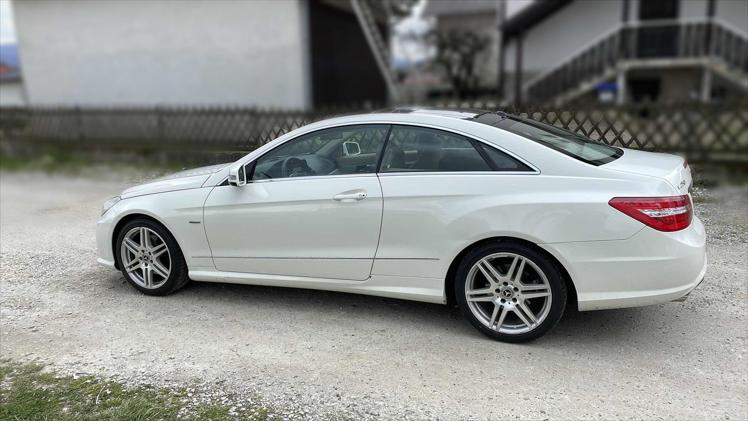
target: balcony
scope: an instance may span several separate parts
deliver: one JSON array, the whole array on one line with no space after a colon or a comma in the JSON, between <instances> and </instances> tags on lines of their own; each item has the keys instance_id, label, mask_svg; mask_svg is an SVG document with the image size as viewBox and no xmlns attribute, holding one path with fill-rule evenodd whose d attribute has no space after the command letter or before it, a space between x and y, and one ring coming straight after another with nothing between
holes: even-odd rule
<instances>
[{"instance_id":1,"label":"balcony","mask_svg":"<svg viewBox=\"0 0 748 421\"><path fill-rule=\"evenodd\" d=\"M691 65L706 66L748 90L748 36L718 20L697 21L653 21L633 23L620 26L598 38L565 61L532 79L523 85L524 96L534 102L566 102L594 88L598 83L612 79L623 70L638 67L657 67Z\"/></svg>"}]
</instances>

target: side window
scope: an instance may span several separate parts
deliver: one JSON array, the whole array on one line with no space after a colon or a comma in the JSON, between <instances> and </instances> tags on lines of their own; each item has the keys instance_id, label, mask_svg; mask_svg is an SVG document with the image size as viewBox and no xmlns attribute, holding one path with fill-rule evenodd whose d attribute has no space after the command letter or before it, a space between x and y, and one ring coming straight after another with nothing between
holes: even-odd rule
<instances>
[{"instance_id":1,"label":"side window","mask_svg":"<svg viewBox=\"0 0 748 421\"><path fill-rule=\"evenodd\" d=\"M525 164L497 149L484 145L480 145L493 163L495 171L535 171Z\"/></svg>"},{"instance_id":2,"label":"side window","mask_svg":"<svg viewBox=\"0 0 748 421\"><path fill-rule=\"evenodd\" d=\"M389 125L356 125L354 126L344 126L322 130L300 136L268 152L257 160L253 171L252 180L275 179L293 177L374 173Z\"/></svg>"},{"instance_id":3,"label":"side window","mask_svg":"<svg viewBox=\"0 0 748 421\"><path fill-rule=\"evenodd\" d=\"M404 126L393 126L382 163L381 172L426 171L430 172L447 171L492 171L490 167L468 139L462 136L444 131L427 128Z\"/></svg>"}]
</instances>

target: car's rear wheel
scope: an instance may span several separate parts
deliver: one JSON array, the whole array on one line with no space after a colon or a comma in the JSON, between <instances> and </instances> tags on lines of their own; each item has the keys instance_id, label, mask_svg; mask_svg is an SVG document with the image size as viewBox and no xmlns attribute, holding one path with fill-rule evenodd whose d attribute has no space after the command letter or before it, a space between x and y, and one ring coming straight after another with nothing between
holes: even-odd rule
<instances>
[{"instance_id":1,"label":"car's rear wheel","mask_svg":"<svg viewBox=\"0 0 748 421\"><path fill-rule=\"evenodd\" d=\"M171 234L159 224L147 219L137 219L127 223L120 231L117 239L118 259L119 266L124 276L133 287L148 295L166 295L175 291L185 285L188 280L186 264L180 248Z\"/></svg>"},{"instance_id":2,"label":"car's rear wheel","mask_svg":"<svg viewBox=\"0 0 748 421\"><path fill-rule=\"evenodd\" d=\"M455 294L459 305L468 321L480 331L490 337L504 342L522 342L540 337L556 325L564 312L567 296L566 287L558 269L547 257L527 245L511 242L496 242L475 249L468 253L462 261L456 273Z\"/></svg>"}]
</instances>

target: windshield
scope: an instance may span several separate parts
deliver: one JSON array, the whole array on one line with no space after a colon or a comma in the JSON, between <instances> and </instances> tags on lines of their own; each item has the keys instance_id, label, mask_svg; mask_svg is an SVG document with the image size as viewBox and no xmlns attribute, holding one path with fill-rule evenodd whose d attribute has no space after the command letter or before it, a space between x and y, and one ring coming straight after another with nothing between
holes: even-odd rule
<instances>
[{"instance_id":1,"label":"windshield","mask_svg":"<svg viewBox=\"0 0 748 421\"><path fill-rule=\"evenodd\" d=\"M602 165L613 161L623 155L623 150L597 142L578 134L550 125L501 113L485 113L474 118L475 121L490 125L524 137L582 161L594 165Z\"/></svg>"}]
</instances>

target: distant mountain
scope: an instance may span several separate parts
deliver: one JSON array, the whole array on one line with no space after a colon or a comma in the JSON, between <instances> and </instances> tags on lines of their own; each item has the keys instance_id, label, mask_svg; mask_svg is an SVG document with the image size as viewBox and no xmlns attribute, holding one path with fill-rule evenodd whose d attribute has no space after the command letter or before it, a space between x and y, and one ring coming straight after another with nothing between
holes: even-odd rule
<instances>
[{"instance_id":1,"label":"distant mountain","mask_svg":"<svg viewBox=\"0 0 748 421\"><path fill-rule=\"evenodd\" d=\"M19 67L19 62L17 48L17 44L0 44L0 62L4 63L7 66L17 68Z\"/></svg>"},{"instance_id":2,"label":"distant mountain","mask_svg":"<svg viewBox=\"0 0 748 421\"><path fill-rule=\"evenodd\" d=\"M0 80L5 81L14 81L19 79L21 75L16 44L0 44Z\"/></svg>"}]
</instances>

